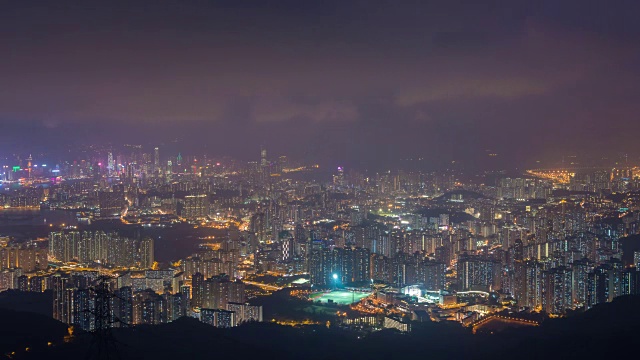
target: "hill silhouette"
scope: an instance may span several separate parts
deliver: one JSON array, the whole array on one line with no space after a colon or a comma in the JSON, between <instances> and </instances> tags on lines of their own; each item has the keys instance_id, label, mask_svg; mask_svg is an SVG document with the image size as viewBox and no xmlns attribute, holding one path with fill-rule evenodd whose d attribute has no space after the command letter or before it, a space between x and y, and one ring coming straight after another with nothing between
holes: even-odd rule
<instances>
[{"instance_id":1,"label":"hill silhouette","mask_svg":"<svg viewBox=\"0 0 640 360\"><path fill-rule=\"evenodd\" d=\"M50 318L53 316L52 303L53 299L51 290L47 290L43 292L24 292L17 290L7 290L0 293L0 308L17 311L31 312L43 315Z\"/></svg>"},{"instance_id":2,"label":"hill silhouette","mask_svg":"<svg viewBox=\"0 0 640 360\"><path fill-rule=\"evenodd\" d=\"M454 358L476 359L497 358L551 359L613 357L628 353L640 334L640 296L628 296L615 299L612 303L599 305L588 311L568 318L546 320L538 327L527 327L510 329L494 334L471 334L470 330L453 323L425 323L415 324L414 331L406 336L394 330L384 330L360 337L356 333L316 326L297 328L282 326L272 323L253 323L230 329L217 329L189 318L183 318L169 324L112 330L122 359L211 359L225 354L240 359L259 357L273 359L324 359L349 358L386 359L400 357L411 357L443 359ZM23 354L23 358L69 358L86 357L92 337L88 334L78 334L72 343L66 344ZM52 330L58 337L64 332L57 322L49 330L33 325L35 314L31 314L31 325L24 326L42 338Z\"/></svg>"},{"instance_id":3,"label":"hill silhouette","mask_svg":"<svg viewBox=\"0 0 640 360\"><path fill-rule=\"evenodd\" d=\"M68 334L68 326L50 317L35 313L9 310L0 308L0 317L2 326L0 326L0 356L13 353L28 355L32 353L50 352L51 347L49 343L53 346L57 346L63 343L64 336Z\"/></svg>"}]
</instances>

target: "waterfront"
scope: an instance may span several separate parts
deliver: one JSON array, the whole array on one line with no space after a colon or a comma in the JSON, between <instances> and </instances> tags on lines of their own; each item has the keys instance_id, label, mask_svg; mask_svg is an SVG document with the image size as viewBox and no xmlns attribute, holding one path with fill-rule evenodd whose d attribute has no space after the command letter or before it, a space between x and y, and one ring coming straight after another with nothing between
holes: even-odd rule
<instances>
[{"instance_id":1,"label":"waterfront","mask_svg":"<svg viewBox=\"0 0 640 360\"><path fill-rule=\"evenodd\" d=\"M189 255L196 251L202 242L202 238L213 238L222 240L227 235L225 229L206 228L202 227L196 228L188 224L179 224L169 227L146 227L135 224L126 224L117 220L101 221L94 221L90 224L79 224L76 218L76 212L68 210L22 209L1 209L0 214L0 237L6 236L11 237L21 242L33 239L47 237L50 232L59 230L63 226L77 226L78 231L115 231L124 236L140 239L148 236L155 240L155 256L158 261L165 262L179 259Z\"/></svg>"}]
</instances>

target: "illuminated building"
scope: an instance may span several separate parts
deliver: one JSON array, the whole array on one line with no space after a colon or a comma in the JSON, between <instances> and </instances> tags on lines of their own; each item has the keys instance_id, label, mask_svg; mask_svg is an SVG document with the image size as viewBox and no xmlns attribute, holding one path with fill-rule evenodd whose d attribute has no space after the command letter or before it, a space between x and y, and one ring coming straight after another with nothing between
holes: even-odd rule
<instances>
[{"instance_id":1,"label":"illuminated building","mask_svg":"<svg viewBox=\"0 0 640 360\"><path fill-rule=\"evenodd\" d=\"M204 281L202 296L202 307L210 309L225 309L228 302L234 302L241 303L245 301L244 294L245 288L244 283L237 281L230 281L228 276L219 275L210 278Z\"/></svg>"},{"instance_id":2,"label":"illuminated building","mask_svg":"<svg viewBox=\"0 0 640 360\"><path fill-rule=\"evenodd\" d=\"M369 249L365 248L356 248L352 250L354 254L353 259L353 276L352 281L356 282L367 281L370 279L370 253Z\"/></svg>"},{"instance_id":3,"label":"illuminated building","mask_svg":"<svg viewBox=\"0 0 640 360\"><path fill-rule=\"evenodd\" d=\"M160 156L159 149L160 148L156 147L154 149L154 167L155 172L159 172L160 170Z\"/></svg>"},{"instance_id":4,"label":"illuminated building","mask_svg":"<svg viewBox=\"0 0 640 360\"><path fill-rule=\"evenodd\" d=\"M29 279L29 284L30 290L28 291L35 292L43 292L46 288L46 282L44 277L40 276L34 276Z\"/></svg>"},{"instance_id":5,"label":"illuminated building","mask_svg":"<svg viewBox=\"0 0 640 360\"><path fill-rule=\"evenodd\" d=\"M465 255L460 257L457 264L457 271L460 288L464 290L475 289L485 289L498 288L500 283L500 265L493 260L478 256Z\"/></svg>"},{"instance_id":6,"label":"illuminated building","mask_svg":"<svg viewBox=\"0 0 640 360\"><path fill-rule=\"evenodd\" d=\"M124 203L124 194L117 188L110 191L102 191L98 193L98 199L100 210L100 218L119 218L121 214Z\"/></svg>"},{"instance_id":7,"label":"illuminated building","mask_svg":"<svg viewBox=\"0 0 640 360\"><path fill-rule=\"evenodd\" d=\"M53 300L53 318L67 324L73 324L74 297L72 288L68 288L69 284L69 278L58 273L53 275L50 277Z\"/></svg>"},{"instance_id":8,"label":"illuminated building","mask_svg":"<svg viewBox=\"0 0 640 360\"><path fill-rule=\"evenodd\" d=\"M640 294L640 272L638 272L636 268L629 268L631 269L626 269L622 271L620 280L621 284L621 288L620 295L635 295Z\"/></svg>"},{"instance_id":9,"label":"illuminated building","mask_svg":"<svg viewBox=\"0 0 640 360\"><path fill-rule=\"evenodd\" d=\"M15 268L20 268L25 272L29 273L38 270L43 270L47 268L47 263L46 250L34 248L23 248L16 246L12 246L10 247L0 248L0 270Z\"/></svg>"},{"instance_id":10,"label":"illuminated building","mask_svg":"<svg viewBox=\"0 0 640 360\"><path fill-rule=\"evenodd\" d=\"M418 265L418 280L424 284L425 289L430 290L443 290L445 285L445 277L446 267L444 263L437 262L433 261L423 260Z\"/></svg>"},{"instance_id":11,"label":"illuminated building","mask_svg":"<svg viewBox=\"0 0 640 360\"><path fill-rule=\"evenodd\" d=\"M194 219L203 218L209 215L209 203L207 195L189 195L185 197L181 211L180 215L187 219Z\"/></svg>"},{"instance_id":12,"label":"illuminated building","mask_svg":"<svg viewBox=\"0 0 640 360\"><path fill-rule=\"evenodd\" d=\"M262 306L254 306L247 303L243 303L229 302L227 305L226 310L234 312L236 324L240 324L246 322L263 322L263 315Z\"/></svg>"},{"instance_id":13,"label":"illuminated building","mask_svg":"<svg viewBox=\"0 0 640 360\"><path fill-rule=\"evenodd\" d=\"M291 236L287 236L282 239L282 260L286 262L292 260L294 253L294 238Z\"/></svg>"},{"instance_id":14,"label":"illuminated building","mask_svg":"<svg viewBox=\"0 0 640 360\"><path fill-rule=\"evenodd\" d=\"M133 289L129 286L124 286L115 291L114 302L112 308L118 321L117 322L120 327L126 326L130 326L134 324L133 319Z\"/></svg>"},{"instance_id":15,"label":"illuminated building","mask_svg":"<svg viewBox=\"0 0 640 360\"><path fill-rule=\"evenodd\" d=\"M370 262L370 278L376 281L386 282L385 283L390 281L391 274L390 269L391 265L389 259L385 256L378 254L372 254Z\"/></svg>"},{"instance_id":16,"label":"illuminated building","mask_svg":"<svg viewBox=\"0 0 640 360\"><path fill-rule=\"evenodd\" d=\"M74 302L72 307L74 307L73 314L74 325L83 330L88 331L94 330L95 318L93 313L95 308L95 300L88 289L81 289L73 291Z\"/></svg>"},{"instance_id":17,"label":"illuminated building","mask_svg":"<svg viewBox=\"0 0 640 360\"><path fill-rule=\"evenodd\" d=\"M611 289L610 288L610 269L606 266L599 266L594 269L594 271L588 275L588 284L587 307L592 307L595 305L609 301Z\"/></svg>"},{"instance_id":18,"label":"illuminated building","mask_svg":"<svg viewBox=\"0 0 640 360\"><path fill-rule=\"evenodd\" d=\"M31 155L31 153L27 159L26 158L27 164L28 177L29 179L31 178L32 170L32 162L33 160Z\"/></svg>"},{"instance_id":19,"label":"illuminated building","mask_svg":"<svg viewBox=\"0 0 640 360\"><path fill-rule=\"evenodd\" d=\"M236 326L235 314L234 312L225 310L217 309L201 309L200 316L201 322L220 328L230 328Z\"/></svg>"},{"instance_id":20,"label":"illuminated building","mask_svg":"<svg viewBox=\"0 0 640 360\"><path fill-rule=\"evenodd\" d=\"M140 247L139 255L140 261L140 268L146 269L150 269L153 265L155 261L154 254L154 240L151 238L146 238L140 241Z\"/></svg>"},{"instance_id":21,"label":"illuminated building","mask_svg":"<svg viewBox=\"0 0 640 360\"><path fill-rule=\"evenodd\" d=\"M22 275L17 278L17 288L20 292L21 291L25 292L30 290L29 285L29 279L26 275Z\"/></svg>"},{"instance_id":22,"label":"illuminated building","mask_svg":"<svg viewBox=\"0 0 640 360\"><path fill-rule=\"evenodd\" d=\"M568 269L564 267L559 267L542 272L543 292L542 306L547 313L554 314L559 314L564 313L566 309L572 308L572 272Z\"/></svg>"},{"instance_id":23,"label":"illuminated building","mask_svg":"<svg viewBox=\"0 0 640 360\"><path fill-rule=\"evenodd\" d=\"M572 299L573 303L578 304L586 304L587 300L589 278L588 274L590 273L593 266L587 258L582 260L574 261L572 264Z\"/></svg>"},{"instance_id":24,"label":"illuminated building","mask_svg":"<svg viewBox=\"0 0 640 360\"><path fill-rule=\"evenodd\" d=\"M203 300L204 282L204 277L201 273L197 273L192 275L192 306L197 307L202 307Z\"/></svg>"},{"instance_id":25,"label":"illuminated building","mask_svg":"<svg viewBox=\"0 0 640 360\"><path fill-rule=\"evenodd\" d=\"M411 329L411 324L400 319L387 316L388 317L384 317L383 328L388 329L394 329L398 330L402 332L409 332Z\"/></svg>"}]
</instances>

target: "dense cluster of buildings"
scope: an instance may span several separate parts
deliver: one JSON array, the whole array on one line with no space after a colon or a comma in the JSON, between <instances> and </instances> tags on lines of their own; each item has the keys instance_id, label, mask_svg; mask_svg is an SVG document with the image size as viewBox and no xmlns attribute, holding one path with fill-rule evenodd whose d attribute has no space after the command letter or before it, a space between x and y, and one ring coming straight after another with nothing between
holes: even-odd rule
<instances>
[{"instance_id":1,"label":"dense cluster of buildings","mask_svg":"<svg viewBox=\"0 0 640 360\"><path fill-rule=\"evenodd\" d=\"M569 309L588 308L622 295L640 293L637 260L631 261L634 249L623 248L623 238L640 232L640 199L634 191L640 189L640 172L635 168L563 170L532 170L517 177L483 175L468 179L455 167L438 173L404 172L363 173L339 167L327 182L314 179L319 167L294 164L284 156L271 161L263 147L259 161L241 163L225 158L162 156L159 147L148 154L139 146L127 146L123 152L102 151L94 157L55 166L59 179L45 187L34 184L24 188L40 194L42 202L51 208L88 209L90 219L119 219L128 224L169 226L176 222L226 230L226 236L171 264L155 264L153 239L129 238L114 232L65 230L51 232L47 243L50 261L109 272L108 288L115 295L110 311L125 324L160 323L191 315L216 326L232 326L244 321L261 321L261 309L248 305L245 286L241 279L258 274L306 276L313 287L323 289L346 287L380 289L379 300L406 309L423 306L424 301L448 307L464 302L469 306L493 300L493 306L563 315ZM84 317L96 302L90 293L101 277L96 273L75 270L51 272L40 248L12 247L0 251L4 273L12 273L13 288L54 290L56 318L69 323L92 323ZM484 298L468 301L469 294L483 294ZM403 293L408 288L420 290L418 295Z\"/></svg>"}]
</instances>

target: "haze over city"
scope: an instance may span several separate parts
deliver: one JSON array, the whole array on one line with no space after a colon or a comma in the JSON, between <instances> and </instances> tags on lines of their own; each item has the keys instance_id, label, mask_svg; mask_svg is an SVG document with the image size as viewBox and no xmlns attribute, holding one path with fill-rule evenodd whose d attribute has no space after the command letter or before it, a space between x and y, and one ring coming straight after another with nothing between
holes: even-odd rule
<instances>
[{"instance_id":1,"label":"haze over city","mask_svg":"<svg viewBox=\"0 0 640 360\"><path fill-rule=\"evenodd\" d=\"M539 161L560 162L563 155L586 155L595 159L629 153L637 157L639 149L633 134L639 131L637 95L640 91L638 3L631 1L534 1L432 1L348 1L298 2L233 1L199 2L141 1L103 5L31 1L5 4L0 15L0 45L6 50L0 60L2 149L33 152L35 147L97 142L169 143L177 139L183 152L205 150L249 160L255 151L245 144L267 142L274 153L293 153L324 164L386 168L403 158L424 157L426 167L439 167L453 160L485 165L487 152L500 155L491 161L512 167Z\"/></svg>"}]
</instances>

